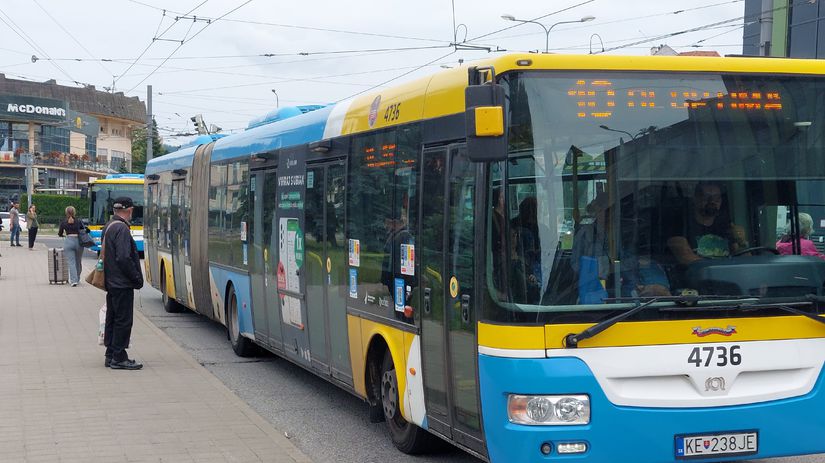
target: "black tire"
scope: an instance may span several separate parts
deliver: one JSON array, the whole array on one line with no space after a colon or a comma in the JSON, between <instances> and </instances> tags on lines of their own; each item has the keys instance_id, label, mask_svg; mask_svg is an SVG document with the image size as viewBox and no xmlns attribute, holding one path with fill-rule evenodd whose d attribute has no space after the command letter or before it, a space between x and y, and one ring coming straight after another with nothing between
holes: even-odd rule
<instances>
[{"instance_id":1,"label":"black tire","mask_svg":"<svg viewBox=\"0 0 825 463\"><path fill-rule=\"evenodd\" d=\"M167 291L165 269L164 267L161 267L160 279L162 299L163 305L165 312L170 313L179 313L183 311L183 306L173 299L168 296Z\"/></svg>"},{"instance_id":2,"label":"black tire","mask_svg":"<svg viewBox=\"0 0 825 463\"><path fill-rule=\"evenodd\" d=\"M390 352L386 351L384 356L380 380L380 401L391 439L396 447L403 453L414 455L429 452L435 450L440 446L434 445L437 438L418 426L407 421L401 414L396 372Z\"/></svg>"},{"instance_id":3,"label":"black tire","mask_svg":"<svg viewBox=\"0 0 825 463\"><path fill-rule=\"evenodd\" d=\"M237 300L234 289L230 288L229 294L227 298L227 328L232 348L236 355L243 357L249 357L255 355L255 347L253 342L249 339L240 335L238 319Z\"/></svg>"}]
</instances>

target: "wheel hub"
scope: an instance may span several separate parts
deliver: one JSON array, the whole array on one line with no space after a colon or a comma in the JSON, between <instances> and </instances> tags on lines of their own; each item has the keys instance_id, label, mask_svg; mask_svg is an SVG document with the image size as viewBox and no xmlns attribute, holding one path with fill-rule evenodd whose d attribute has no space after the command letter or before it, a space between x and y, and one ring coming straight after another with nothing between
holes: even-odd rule
<instances>
[{"instance_id":1,"label":"wheel hub","mask_svg":"<svg viewBox=\"0 0 825 463\"><path fill-rule=\"evenodd\" d=\"M385 371L382 377L382 386L381 390L382 394L382 404L385 416L389 420L394 419L397 408L397 382L394 374L394 370L389 371Z\"/></svg>"}]
</instances>

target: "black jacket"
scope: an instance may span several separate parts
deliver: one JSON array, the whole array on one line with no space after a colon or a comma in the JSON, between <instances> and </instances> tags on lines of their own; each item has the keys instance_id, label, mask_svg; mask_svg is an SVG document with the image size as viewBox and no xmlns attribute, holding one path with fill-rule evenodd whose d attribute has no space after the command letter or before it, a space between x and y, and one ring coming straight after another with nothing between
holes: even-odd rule
<instances>
[{"instance_id":1,"label":"black jacket","mask_svg":"<svg viewBox=\"0 0 825 463\"><path fill-rule=\"evenodd\" d=\"M104 271L106 289L141 289L144 282L140 266L139 256L135 242L131 235L129 225L125 220L115 215L104 228L102 236L104 237Z\"/></svg>"}]
</instances>

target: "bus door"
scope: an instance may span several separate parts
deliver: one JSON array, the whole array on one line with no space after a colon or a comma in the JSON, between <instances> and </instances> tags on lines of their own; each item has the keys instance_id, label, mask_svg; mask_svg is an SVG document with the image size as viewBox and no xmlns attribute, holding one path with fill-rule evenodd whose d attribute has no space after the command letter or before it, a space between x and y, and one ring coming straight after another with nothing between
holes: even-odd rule
<instances>
[{"instance_id":1,"label":"bus door","mask_svg":"<svg viewBox=\"0 0 825 463\"><path fill-rule=\"evenodd\" d=\"M330 375L351 385L351 367L348 347L345 291L348 257L344 235L344 202L345 171L343 161L332 164L308 166L306 184L305 219L305 249L306 289L308 330L312 368L324 374Z\"/></svg>"},{"instance_id":2,"label":"bus door","mask_svg":"<svg viewBox=\"0 0 825 463\"><path fill-rule=\"evenodd\" d=\"M186 280L185 263L186 258L185 233L186 223L184 207L185 201L185 182L184 178L172 180L171 196L170 221L171 247L172 251L171 255L175 288L175 299L191 307L191 303L188 299L189 292L187 288Z\"/></svg>"},{"instance_id":3,"label":"bus door","mask_svg":"<svg viewBox=\"0 0 825 463\"><path fill-rule=\"evenodd\" d=\"M276 197L277 173L273 168L253 173L250 187L253 194L254 221L252 225L252 275L253 321L256 340L279 352L283 351L280 308L278 301L277 280L278 254L278 233L276 215L277 201Z\"/></svg>"},{"instance_id":4,"label":"bus door","mask_svg":"<svg viewBox=\"0 0 825 463\"><path fill-rule=\"evenodd\" d=\"M278 299L280 306L281 332L283 336L283 355L303 366L310 367L311 363L306 305L307 255L305 251L306 217L305 211L307 170L306 161L307 151L305 145L281 150L278 155L279 161L276 196L277 210L277 242L276 279Z\"/></svg>"},{"instance_id":5,"label":"bus door","mask_svg":"<svg viewBox=\"0 0 825 463\"><path fill-rule=\"evenodd\" d=\"M477 353L474 282L474 246L475 242L474 211L476 167L466 158L466 150L463 144L424 149L421 173L422 179L421 225L420 244L422 303L421 328L423 377L428 424L431 429L465 446L484 453L482 436L477 377Z\"/></svg>"},{"instance_id":6,"label":"bus door","mask_svg":"<svg viewBox=\"0 0 825 463\"><path fill-rule=\"evenodd\" d=\"M145 265L149 272L150 279L149 284L160 286L160 280L157 248L159 244L159 237L157 232L159 208L159 193L160 185L157 183L151 183L147 186L145 202L146 207L144 227L145 241L151 241L151 246L147 246L148 242L145 242L145 258L149 265Z\"/></svg>"}]
</instances>

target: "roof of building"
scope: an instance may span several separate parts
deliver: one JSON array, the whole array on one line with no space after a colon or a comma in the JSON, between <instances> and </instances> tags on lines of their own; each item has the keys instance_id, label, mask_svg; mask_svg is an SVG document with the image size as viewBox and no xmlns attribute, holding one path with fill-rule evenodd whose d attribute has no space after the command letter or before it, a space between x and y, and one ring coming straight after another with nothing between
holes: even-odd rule
<instances>
[{"instance_id":1,"label":"roof of building","mask_svg":"<svg viewBox=\"0 0 825 463\"><path fill-rule=\"evenodd\" d=\"M12 79L6 78L4 74L0 74L0 94L7 94L46 98L67 101L71 109L78 112L97 116L114 117L138 123L146 123L146 109L144 103L137 97L126 97L122 92L112 93L96 90L94 86L88 86L80 88L58 85L55 80L49 80L45 82L36 82Z\"/></svg>"},{"instance_id":2,"label":"roof of building","mask_svg":"<svg viewBox=\"0 0 825 463\"><path fill-rule=\"evenodd\" d=\"M688 51L686 52L681 52L680 51L679 56L694 56L715 57L720 57L719 53L715 51Z\"/></svg>"}]
</instances>

